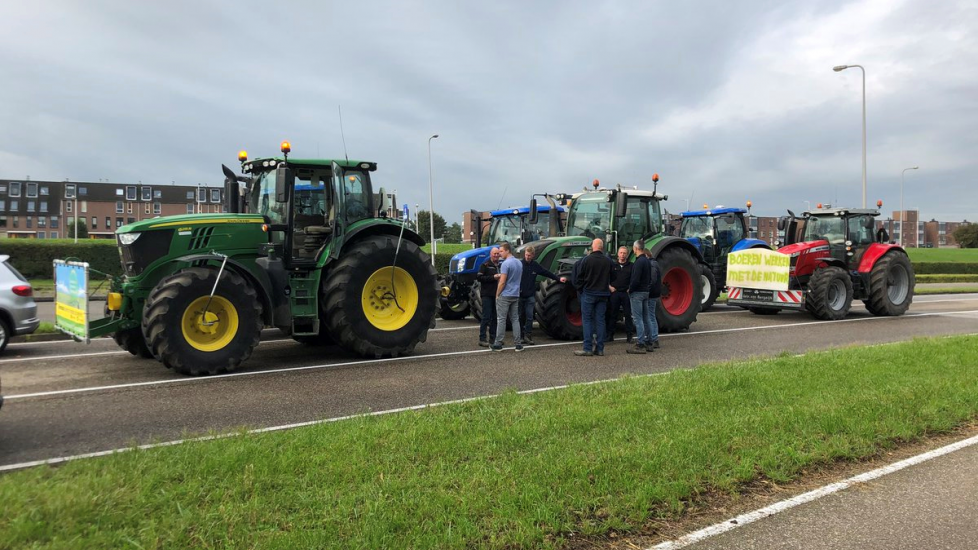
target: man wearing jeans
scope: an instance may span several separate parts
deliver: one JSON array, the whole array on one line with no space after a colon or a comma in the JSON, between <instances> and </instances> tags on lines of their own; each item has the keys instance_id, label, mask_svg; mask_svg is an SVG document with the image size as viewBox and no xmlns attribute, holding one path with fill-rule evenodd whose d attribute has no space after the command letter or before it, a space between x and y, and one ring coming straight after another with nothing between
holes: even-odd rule
<instances>
[{"instance_id":1,"label":"man wearing jeans","mask_svg":"<svg viewBox=\"0 0 978 550\"><path fill-rule=\"evenodd\" d=\"M652 257L650 252L646 249L646 256L649 258L651 270L651 284L649 288L649 307L651 324L651 328L646 330L649 334L649 340L647 344L648 351L659 348L659 335L656 314L656 308L661 296L662 280L662 272L656 260Z\"/></svg>"},{"instance_id":2,"label":"man wearing jeans","mask_svg":"<svg viewBox=\"0 0 978 550\"><path fill-rule=\"evenodd\" d=\"M650 334L654 321L650 319L650 315L654 317L654 309L650 308L649 291L652 281L652 272L651 261L647 254L644 241L636 240L633 245L633 250L636 256L632 269L628 290L628 294L631 305L631 312L637 335L638 341L635 347L625 351L630 354L643 354L653 351Z\"/></svg>"},{"instance_id":3,"label":"man wearing jeans","mask_svg":"<svg viewBox=\"0 0 978 550\"><path fill-rule=\"evenodd\" d=\"M555 281L566 283L566 278L555 275L535 261L535 248L528 246L524 252L524 260L522 264L522 276L519 303L520 318L522 325L522 340L527 345L535 345L531 335L534 318L536 283L537 276L543 276Z\"/></svg>"},{"instance_id":4,"label":"man wearing jeans","mask_svg":"<svg viewBox=\"0 0 978 550\"><path fill-rule=\"evenodd\" d=\"M497 283L498 265L500 258L500 249L495 247L491 249L489 259L482 264L476 278L480 285L480 296L482 303L482 314L480 323L479 346L484 347L489 347L491 342L495 342L497 329L497 317L495 299Z\"/></svg>"},{"instance_id":5,"label":"man wearing jeans","mask_svg":"<svg viewBox=\"0 0 978 550\"><path fill-rule=\"evenodd\" d=\"M514 337L515 350L519 352L523 351L519 319L518 305L522 275L522 264L512 253L509 243L504 242L499 247L503 261L500 267L500 272L496 276L498 281L496 292L497 326L496 340L491 347L492 351L501 352L507 319L510 319Z\"/></svg>"},{"instance_id":6,"label":"man wearing jeans","mask_svg":"<svg viewBox=\"0 0 978 550\"><path fill-rule=\"evenodd\" d=\"M593 239L591 253L580 262L580 269L577 276L579 285L583 287L580 299L583 322L583 350L574 351L575 355L581 356L604 355L605 332L607 305L610 294L610 286L612 262L603 252L604 244L601 239ZM597 339L592 352L592 339L591 334L596 332Z\"/></svg>"}]
</instances>

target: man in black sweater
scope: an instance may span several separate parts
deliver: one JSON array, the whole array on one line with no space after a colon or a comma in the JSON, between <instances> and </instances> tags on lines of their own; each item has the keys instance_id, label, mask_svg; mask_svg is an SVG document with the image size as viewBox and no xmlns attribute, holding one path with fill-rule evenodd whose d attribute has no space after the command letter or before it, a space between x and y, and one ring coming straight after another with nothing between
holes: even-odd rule
<instances>
[{"instance_id":1,"label":"man in black sweater","mask_svg":"<svg viewBox=\"0 0 978 550\"><path fill-rule=\"evenodd\" d=\"M535 249L528 246L524 252L523 268L521 280L519 303L520 322L522 326L522 340L525 345L536 345L531 337L531 333L534 319L536 283L537 276L543 276L555 281L566 283L566 277L559 277L545 268L535 260Z\"/></svg>"},{"instance_id":2,"label":"man in black sweater","mask_svg":"<svg viewBox=\"0 0 978 550\"><path fill-rule=\"evenodd\" d=\"M489 343L495 341L497 326L497 318L495 304L495 299L497 287L495 276L498 272L498 264L500 257L500 249L493 247L490 252L490 258L482 264L476 277L480 285L480 295L482 302L482 311L479 336L479 347L489 347Z\"/></svg>"},{"instance_id":3,"label":"man in black sweater","mask_svg":"<svg viewBox=\"0 0 978 550\"><path fill-rule=\"evenodd\" d=\"M591 253L581 261L577 282L583 289L580 300L583 322L583 350L574 351L575 355L581 356L604 355L605 331L605 325L608 299L610 295L610 286L612 262L604 253L604 242L600 239L593 239ZM592 352L592 336L596 332L597 338Z\"/></svg>"},{"instance_id":4,"label":"man in black sweater","mask_svg":"<svg viewBox=\"0 0 978 550\"><path fill-rule=\"evenodd\" d=\"M607 315L606 341L611 342L614 338L614 334L620 311L624 310L627 343L631 343L635 328L632 322L632 316L628 290L631 278L633 264L629 260L629 249L625 246L620 246L617 252L617 262L613 263L610 288L611 293Z\"/></svg>"}]
</instances>

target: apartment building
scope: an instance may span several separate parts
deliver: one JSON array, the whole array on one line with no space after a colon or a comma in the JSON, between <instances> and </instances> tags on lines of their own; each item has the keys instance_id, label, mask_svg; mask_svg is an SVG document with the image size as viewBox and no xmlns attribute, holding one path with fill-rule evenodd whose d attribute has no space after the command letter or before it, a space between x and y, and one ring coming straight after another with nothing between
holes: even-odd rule
<instances>
[{"instance_id":1,"label":"apartment building","mask_svg":"<svg viewBox=\"0 0 978 550\"><path fill-rule=\"evenodd\" d=\"M67 238L67 228L77 217L85 221L90 238L112 238L115 230L123 225L154 217L201 212L214 213L226 211L223 202L224 191L222 187L167 185L97 182L60 182L0 179L0 238Z\"/></svg>"}]
</instances>

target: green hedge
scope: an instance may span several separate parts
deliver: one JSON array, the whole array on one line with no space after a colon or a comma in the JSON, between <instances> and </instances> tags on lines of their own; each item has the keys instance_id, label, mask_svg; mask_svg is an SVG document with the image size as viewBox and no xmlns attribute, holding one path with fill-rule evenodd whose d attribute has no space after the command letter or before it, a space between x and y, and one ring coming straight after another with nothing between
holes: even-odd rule
<instances>
[{"instance_id":1,"label":"green hedge","mask_svg":"<svg viewBox=\"0 0 978 550\"><path fill-rule=\"evenodd\" d=\"M978 263L935 262L914 262L913 267L916 274L978 274Z\"/></svg>"},{"instance_id":2,"label":"green hedge","mask_svg":"<svg viewBox=\"0 0 978 550\"><path fill-rule=\"evenodd\" d=\"M916 274L916 283L978 283L978 274Z\"/></svg>"},{"instance_id":3,"label":"green hedge","mask_svg":"<svg viewBox=\"0 0 978 550\"><path fill-rule=\"evenodd\" d=\"M114 239L96 239L80 240L77 244L68 239L0 239L0 254L9 255L12 265L28 279L53 279L53 268L52 263L54 259L72 259L89 263L90 269L120 276L122 270L119 252ZM93 273L92 279L102 278Z\"/></svg>"}]
</instances>

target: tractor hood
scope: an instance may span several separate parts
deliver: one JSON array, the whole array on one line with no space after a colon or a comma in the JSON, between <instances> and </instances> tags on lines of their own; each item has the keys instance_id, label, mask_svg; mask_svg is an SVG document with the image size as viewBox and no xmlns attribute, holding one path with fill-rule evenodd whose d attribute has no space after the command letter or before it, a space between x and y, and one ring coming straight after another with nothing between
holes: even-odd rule
<instances>
[{"instance_id":1,"label":"tractor hood","mask_svg":"<svg viewBox=\"0 0 978 550\"><path fill-rule=\"evenodd\" d=\"M796 257L802 254L818 251L828 250L829 244L827 240L819 240L815 241L794 243L778 249L778 252L794 257Z\"/></svg>"},{"instance_id":2,"label":"tractor hood","mask_svg":"<svg viewBox=\"0 0 978 550\"><path fill-rule=\"evenodd\" d=\"M180 228L186 227L191 228L202 225L235 224L265 224L264 219L261 215L253 214L189 214L154 218L140 221L120 227L116 232L118 234L137 233L154 230Z\"/></svg>"}]
</instances>

